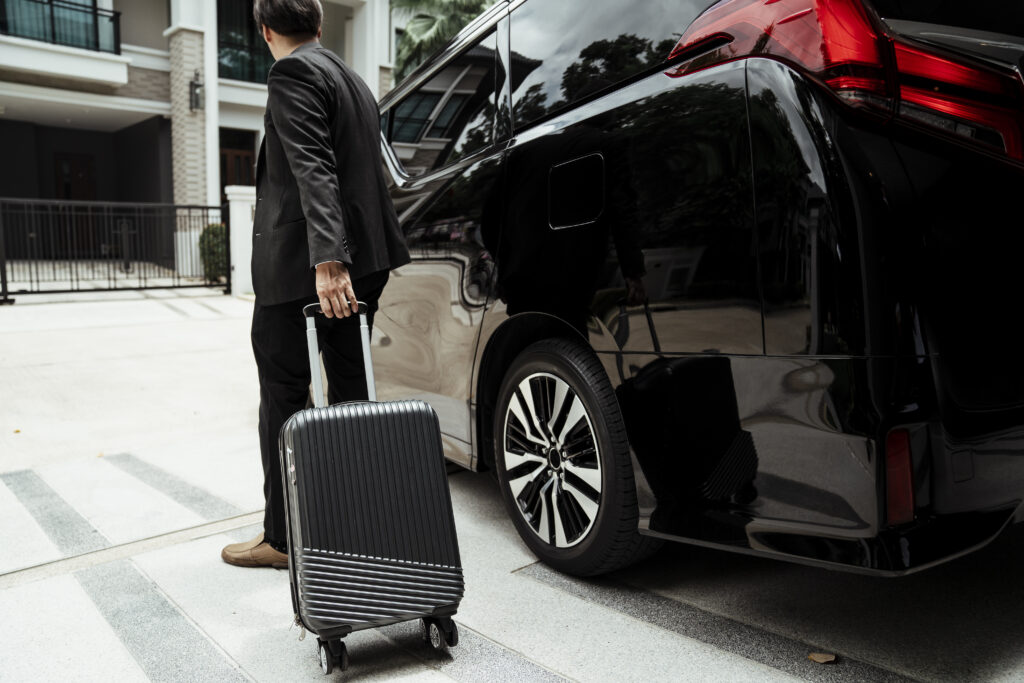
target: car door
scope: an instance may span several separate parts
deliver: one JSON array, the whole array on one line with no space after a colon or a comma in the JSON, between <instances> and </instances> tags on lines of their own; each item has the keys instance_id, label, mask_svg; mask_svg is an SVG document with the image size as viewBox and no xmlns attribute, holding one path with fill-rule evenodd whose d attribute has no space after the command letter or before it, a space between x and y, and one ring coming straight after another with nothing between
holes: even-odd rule
<instances>
[{"instance_id":1,"label":"car door","mask_svg":"<svg viewBox=\"0 0 1024 683\"><path fill-rule=\"evenodd\" d=\"M514 136L508 155L507 198L495 285L509 316L532 311L558 317L588 340L601 359L616 390L633 451L640 498L640 525L670 535L688 535L703 503L745 495L758 468L749 432L743 429L745 395L763 352L762 317L758 285L744 67L737 63L690 74L672 54L679 36L707 3L658 1L636 4L624 16L618 3L575 0L550 3L534 1L512 6L510 74ZM711 482L719 469L739 473L734 481Z\"/></svg>"},{"instance_id":2,"label":"car door","mask_svg":"<svg viewBox=\"0 0 1024 683\"><path fill-rule=\"evenodd\" d=\"M382 398L415 397L428 401L439 414L446 457L468 467L471 458L470 387L473 357L490 286L492 261L482 236L488 229L490 197L495 199L503 149L495 134L496 94L504 82L495 29L485 27L467 39L454 57L442 61L429 75L383 107L382 122L387 145L385 163L392 182L392 195L413 261L394 272L383 294L375 328L378 392Z\"/></svg>"}]
</instances>

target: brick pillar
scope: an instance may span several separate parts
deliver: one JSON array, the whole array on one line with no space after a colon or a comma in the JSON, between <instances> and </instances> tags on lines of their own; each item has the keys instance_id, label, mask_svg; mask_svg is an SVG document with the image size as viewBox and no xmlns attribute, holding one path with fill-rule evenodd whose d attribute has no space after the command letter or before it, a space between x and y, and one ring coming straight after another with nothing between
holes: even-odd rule
<instances>
[{"instance_id":1,"label":"brick pillar","mask_svg":"<svg viewBox=\"0 0 1024 683\"><path fill-rule=\"evenodd\" d=\"M205 109L190 111L190 82L194 79L197 68L202 82L212 77L216 79L216 74L206 74L204 68L203 33L186 27L180 27L169 35L171 123L174 203L179 204L207 205L206 168L206 116ZM205 106L210 107L211 103L204 96Z\"/></svg>"}]
</instances>

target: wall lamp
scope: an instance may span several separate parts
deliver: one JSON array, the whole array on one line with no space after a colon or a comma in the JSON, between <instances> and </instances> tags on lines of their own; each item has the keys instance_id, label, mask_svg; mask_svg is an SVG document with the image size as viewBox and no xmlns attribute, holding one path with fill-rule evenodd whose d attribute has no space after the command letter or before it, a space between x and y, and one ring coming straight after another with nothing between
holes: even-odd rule
<instances>
[{"instance_id":1,"label":"wall lamp","mask_svg":"<svg viewBox=\"0 0 1024 683\"><path fill-rule=\"evenodd\" d=\"M199 70L196 68L193 79L189 82L190 96L189 103L191 112L204 109L205 92L204 91L204 84L201 79Z\"/></svg>"}]
</instances>

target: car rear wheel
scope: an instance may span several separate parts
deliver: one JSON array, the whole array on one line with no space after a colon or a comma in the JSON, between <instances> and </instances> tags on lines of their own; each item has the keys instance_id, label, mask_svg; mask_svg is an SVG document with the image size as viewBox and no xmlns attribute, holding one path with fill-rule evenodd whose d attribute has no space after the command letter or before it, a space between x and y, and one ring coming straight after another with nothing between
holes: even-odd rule
<instances>
[{"instance_id":1,"label":"car rear wheel","mask_svg":"<svg viewBox=\"0 0 1024 683\"><path fill-rule=\"evenodd\" d=\"M615 395L597 358L584 345L565 339L549 339L532 344L515 359L504 377L495 414L495 467L506 506L520 536L542 561L563 572L584 576L607 572L634 562L658 548L659 542L638 534L636 494L625 429Z\"/></svg>"}]
</instances>

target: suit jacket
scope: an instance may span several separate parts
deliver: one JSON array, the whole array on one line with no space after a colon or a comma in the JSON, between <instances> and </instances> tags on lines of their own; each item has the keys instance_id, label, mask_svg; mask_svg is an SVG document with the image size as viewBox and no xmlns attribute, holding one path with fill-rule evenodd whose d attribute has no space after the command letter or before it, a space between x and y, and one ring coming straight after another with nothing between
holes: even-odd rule
<instances>
[{"instance_id":1,"label":"suit jacket","mask_svg":"<svg viewBox=\"0 0 1024 683\"><path fill-rule=\"evenodd\" d=\"M314 40L274 63L269 73L265 133L257 164L257 200L253 230L252 281L258 304L272 305L315 296L315 265L329 260L347 263L353 279L406 264L410 259L388 191L382 167L379 114L376 102L365 83L333 53Z\"/></svg>"}]
</instances>

